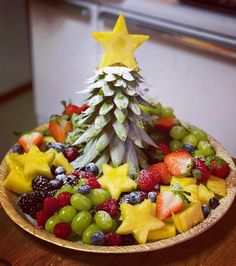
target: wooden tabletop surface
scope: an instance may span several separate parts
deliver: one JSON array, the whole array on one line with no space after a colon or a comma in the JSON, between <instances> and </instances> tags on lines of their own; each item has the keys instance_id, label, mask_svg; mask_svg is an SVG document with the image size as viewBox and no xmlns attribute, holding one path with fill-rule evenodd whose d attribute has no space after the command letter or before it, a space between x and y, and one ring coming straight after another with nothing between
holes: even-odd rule
<instances>
[{"instance_id":1,"label":"wooden tabletop surface","mask_svg":"<svg viewBox=\"0 0 236 266\"><path fill-rule=\"evenodd\" d=\"M108 266L106 265L118 266L133 265L137 266L139 265L152 266L156 265L191 266L236 266L236 201L235 201L224 217L214 226L204 233L190 240L172 247L152 252L133 254L125 254L121 255L109 254L95 254L75 251L64 248L48 243L33 236L26 232L11 221L2 208L0 208L0 266L7 265L26 266L48 266L67 266L76 265L80 266L91 265Z\"/></svg>"}]
</instances>

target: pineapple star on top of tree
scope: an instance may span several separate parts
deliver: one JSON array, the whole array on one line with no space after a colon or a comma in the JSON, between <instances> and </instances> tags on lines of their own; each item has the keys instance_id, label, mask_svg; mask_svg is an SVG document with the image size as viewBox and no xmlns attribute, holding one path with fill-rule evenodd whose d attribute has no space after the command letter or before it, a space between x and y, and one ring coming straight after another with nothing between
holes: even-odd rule
<instances>
[{"instance_id":1,"label":"pineapple star on top of tree","mask_svg":"<svg viewBox=\"0 0 236 266\"><path fill-rule=\"evenodd\" d=\"M117 64L123 65L129 68L134 69L138 69L138 67L133 53L140 45L146 41L150 37L147 35L143 35L129 34L127 28L124 16L125 15L121 14L118 19L114 28L112 32L93 32L92 35L105 49L99 69L100 68Z\"/></svg>"}]
</instances>

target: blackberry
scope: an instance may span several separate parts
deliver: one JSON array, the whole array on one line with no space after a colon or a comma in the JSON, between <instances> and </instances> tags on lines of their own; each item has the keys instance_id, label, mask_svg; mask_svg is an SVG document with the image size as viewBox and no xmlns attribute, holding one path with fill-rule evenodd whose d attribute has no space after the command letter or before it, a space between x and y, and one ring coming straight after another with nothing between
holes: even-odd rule
<instances>
[{"instance_id":1,"label":"blackberry","mask_svg":"<svg viewBox=\"0 0 236 266\"><path fill-rule=\"evenodd\" d=\"M42 209L43 205L43 199L45 198L45 194L37 192L34 192L30 194L23 194L20 198L18 202L18 205L23 212L30 215L33 218L35 218L36 212Z\"/></svg>"},{"instance_id":2,"label":"blackberry","mask_svg":"<svg viewBox=\"0 0 236 266\"><path fill-rule=\"evenodd\" d=\"M131 234L127 234L129 235L122 235L123 245L132 245L136 244L136 241L133 235Z\"/></svg>"},{"instance_id":3,"label":"blackberry","mask_svg":"<svg viewBox=\"0 0 236 266\"><path fill-rule=\"evenodd\" d=\"M49 186L50 179L46 177L42 176L37 176L32 182L32 187L33 191L44 191L46 192L50 190L50 184Z\"/></svg>"}]
</instances>

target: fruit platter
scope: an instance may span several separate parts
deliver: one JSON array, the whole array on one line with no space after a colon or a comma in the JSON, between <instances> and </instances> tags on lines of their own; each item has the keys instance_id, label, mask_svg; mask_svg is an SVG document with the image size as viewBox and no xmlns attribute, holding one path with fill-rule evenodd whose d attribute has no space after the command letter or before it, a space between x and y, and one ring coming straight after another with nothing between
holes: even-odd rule
<instances>
[{"instance_id":1,"label":"fruit platter","mask_svg":"<svg viewBox=\"0 0 236 266\"><path fill-rule=\"evenodd\" d=\"M93 77L87 80L88 87L80 92L88 95L87 100L79 105L63 102L62 112L56 115L52 115L47 123L20 136L17 142L6 155L0 167L0 203L10 218L26 231L41 239L63 247L83 251L105 253L125 253L151 251L169 247L190 239L204 232L221 219L230 207L236 195L236 171L235 166L229 154L217 141L201 129L177 119L172 108L165 106L147 97L147 87L141 74L133 53L150 36L129 34L123 13L121 13L112 32L95 32L91 35L103 46L105 51L100 64Z\"/></svg>"}]
</instances>

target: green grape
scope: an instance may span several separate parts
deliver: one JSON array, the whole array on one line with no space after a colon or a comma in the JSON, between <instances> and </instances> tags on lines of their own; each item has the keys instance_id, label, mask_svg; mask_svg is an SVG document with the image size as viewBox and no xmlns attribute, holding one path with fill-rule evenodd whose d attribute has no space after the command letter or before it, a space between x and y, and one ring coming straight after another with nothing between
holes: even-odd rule
<instances>
[{"instance_id":1,"label":"green grape","mask_svg":"<svg viewBox=\"0 0 236 266\"><path fill-rule=\"evenodd\" d=\"M89 197L91 201L93 206L96 206L104 202L110 198L111 197L109 192L105 190L101 189L93 189L87 196Z\"/></svg>"},{"instance_id":2,"label":"green grape","mask_svg":"<svg viewBox=\"0 0 236 266\"><path fill-rule=\"evenodd\" d=\"M205 131L204 133L204 131L197 128L193 130L192 130L191 134L195 136L197 138L198 142L203 140L207 141L208 140L208 136L207 135Z\"/></svg>"},{"instance_id":3,"label":"green grape","mask_svg":"<svg viewBox=\"0 0 236 266\"><path fill-rule=\"evenodd\" d=\"M66 185L64 186L63 186L56 192L55 197L57 197L60 193L65 192L69 192L73 194L77 193L77 191L70 185Z\"/></svg>"},{"instance_id":4,"label":"green grape","mask_svg":"<svg viewBox=\"0 0 236 266\"><path fill-rule=\"evenodd\" d=\"M81 211L74 217L71 223L71 227L72 231L78 234L82 234L82 233L90 224L92 220L92 216L90 212L88 211Z\"/></svg>"},{"instance_id":5,"label":"green grape","mask_svg":"<svg viewBox=\"0 0 236 266\"><path fill-rule=\"evenodd\" d=\"M82 235L82 239L83 243L87 244L91 244L92 243L91 238L91 237L93 234L93 233L97 232L101 232L101 231L98 226L94 223L90 225L85 229L85 230Z\"/></svg>"},{"instance_id":6,"label":"green grape","mask_svg":"<svg viewBox=\"0 0 236 266\"><path fill-rule=\"evenodd\" d=\"M54 215L50 217L46 222L45 226L45 230L49 233L53 234L54 226L62 221L58 215Z\"/></svg>"},{"instance_id":7,"label":"green grape","mask_svg":"<svg viewBox=\"0 0 236 266\"><path fill-rule=\"evenodd\" d=\"M196 158L206 159L205 158L205 157L202 151L198 150L195 150L193 153L193 157Z\"/></svg>"},{"instance_id":8,"label":"green grape","mask_svg":"<svg viewBox=\"0 0 236 266\"><path fill-rule=\"evenodd\" d=\"M207 141L200 141L197 147L203 154L206 157L213 156L215 153L213 148L209 142Z\"/></svg>"},{"instance_id":9,"label":"green grape","mask_svg":"<svg viewBox=\"0 0 236 266\"><path fill-rule=\"evenodd\" d=\"M94 216L95 220L95 221L98 227L102 230L108 231L112 228L113 224L113 221L110 215L110 214L105 211L98 211L97 213L96 211L95 218Z\"/></svg>"},{"instance_id":10,"label":"green grape","mask_svg":"<svg viewBox=\"0 0 236 266\"><path fill-rule=\"evenodd\" d=\"M198 144L198 140L194 135L190 134L186 135L182 140L182 143L185 144L190 144L194 146L194 147Z\"/></svg>"},{"instance_id":11,"label":"green grape","mask_svg":"<svg viewBox=\"0 0 236 266\"><path fill-rule=\"evenodd\" d=\"M67 206L63 206L65 207L61 208L58 214L60 218L62 221L67 223L71 222L73 218L74 218L77 213L77 211L75 207L69 205Z\"/></svg>"},{"instance_id":12,"label":"green grape","mask_svg":"<svg viewBox=\"0 0 236 266\"><path fill-rule=\"evenodd\" d=\"M184 138L184 137L187 133L187 132L183 126L175 126L173 127L172 127L169 133L172 138L178 140L180 140Z\"/></svg>"},{"instance_id":13,"label":"green grape","mask_svg":"<svg viewBox=\"0 0 236 266\"><path fill-rule=\"evenodd\" d=\"M77 209L82 211L86 211L91 209L91 201L87 196L80 194L76 194L72 196L70 200L71 205L75 207Z\"/></svg>"},{"instance_id":14,"label":"green grape","mask_svg":"<svg viewBox=\"0 0 236 266\"><path fill-rule=\"evenodd\" d=\"M88 179L83 178L79 179L79 180L76 186L75 186L72 188L78 192L77 190L79 186L84 185L88 182Z\"/></svg>"},{"instance_id":15,"label":"green grape","mask_svg":"<svg viewBox=\"0 0 236 266\"><path fill-rule=\"evenodd\" d=\"M171 140L169 144L169 146L172 152L177 150L181 148L182 147L182 143L178 140Z\"/></svg>"},{"instance_id":16,"label":"green grape","mask_svg":"<svg viewBox=\"0 0 236 266\"><path fill-rule=\"evenodd\" d=\"M168 116L172 116L174 112L173 109L174 108L168 107L162 107L161 114L161 116L166 116L164 117Z\"/></svg>"}]
</instances>

